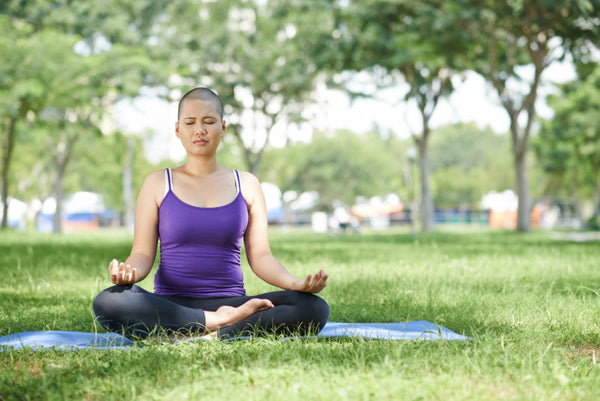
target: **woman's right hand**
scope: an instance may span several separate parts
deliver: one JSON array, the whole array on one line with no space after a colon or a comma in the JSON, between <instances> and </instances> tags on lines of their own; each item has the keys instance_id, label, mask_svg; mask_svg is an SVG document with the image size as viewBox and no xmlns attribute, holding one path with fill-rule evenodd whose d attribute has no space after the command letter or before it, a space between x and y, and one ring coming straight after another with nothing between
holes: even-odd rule
<instances>
[{"instance_id":1,"label":"woman's right hand","mask_svg":"<svg viewBox=\"0 0 600 401\"><path fill-rule=\"evenodd\" d=\"M122 262L120 263L114 258L109 265L109 269L111 281L113 284L122 285L126 285L135 283L136 279L136 269L130 265Z\"/></svg>"}]
</instances>

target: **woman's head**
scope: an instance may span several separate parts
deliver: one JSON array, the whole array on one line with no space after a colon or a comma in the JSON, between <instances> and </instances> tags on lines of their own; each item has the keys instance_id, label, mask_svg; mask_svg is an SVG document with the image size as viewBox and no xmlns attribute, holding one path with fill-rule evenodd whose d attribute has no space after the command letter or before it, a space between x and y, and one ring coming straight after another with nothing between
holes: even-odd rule
<instances>
[{"instance_id":1,"label":"woman's head","mask_svg":"<svg viewBox=\"0 0 600 401\"><path fill-rule=\"evenodd\" d=\"M181 114L184 103L188 100L199 100L210 101L214 103L221 120L223 122L223 106L222 101L218 95L210 89L203 87L196 87L183 95L179 102L178 107L178 121L181 117Z\"/></svg>"}]
</instances>

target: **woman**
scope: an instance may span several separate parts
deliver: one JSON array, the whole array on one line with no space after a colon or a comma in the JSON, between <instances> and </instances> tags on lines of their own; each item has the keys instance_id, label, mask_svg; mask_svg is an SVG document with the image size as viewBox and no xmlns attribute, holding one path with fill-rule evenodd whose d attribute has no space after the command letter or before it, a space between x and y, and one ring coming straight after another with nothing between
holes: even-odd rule
<instances>
[{"instance_id":1,"label":"woman","mask_svg":"<svg viewBox=\"0 0 600 401\"><path fill-rule=\"evenodd\" d=\"M329 312L328 304L316 295L326 286L328 275L321 270L303 279L296 278L272 255L268 241L266 205L258 180L250 173L233 171L217 164L217 147L226 130L221 99L208 88L194 88L182 97L179 103L175 132L188 154L185 164L176 168L152 172L146 179L137 198L133 247L126 262L111 261L109 270L113 286L101 292L93 302L94 311L103 328L133 336L145 336L160 328L170 333L185 330L199 331L211 338L220 338L267 333L306 334L318 332L326 322ZM246 297L240 265L240 250L243 237L248 261L254 273L263 280L284 290ZM155 259L159 238L161 258L154 282L155 292L150 293L135 285L149 274Z\"/></svg>"}]
</instances>

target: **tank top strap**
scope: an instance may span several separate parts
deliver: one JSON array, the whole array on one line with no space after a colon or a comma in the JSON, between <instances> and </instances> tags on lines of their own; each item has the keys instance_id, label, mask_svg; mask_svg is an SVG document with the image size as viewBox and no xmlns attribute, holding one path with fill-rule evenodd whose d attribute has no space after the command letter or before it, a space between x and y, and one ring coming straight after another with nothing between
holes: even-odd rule
<instances>
[{"instance_id":1,"label":"tank top strap","mask_svg":"<svg viewBox=\"0 0 600 401\"><path fill-rule=\"evenodd\" d=\"M165 168L165 195L170 191L168 190L172 190L172 174L171 169L167 168Z\"/></svg>"},{"instance_id":2,"label":"tank top strap","mask_svg":"<svg viewBox=\"0 0 600 401\"><path fill-rule=\"evenodd\" d=\"M236 178L237 193L239 194L241 191L241 187L240 178L238 170L234 170Z\"/></svg>"}]
</instances>

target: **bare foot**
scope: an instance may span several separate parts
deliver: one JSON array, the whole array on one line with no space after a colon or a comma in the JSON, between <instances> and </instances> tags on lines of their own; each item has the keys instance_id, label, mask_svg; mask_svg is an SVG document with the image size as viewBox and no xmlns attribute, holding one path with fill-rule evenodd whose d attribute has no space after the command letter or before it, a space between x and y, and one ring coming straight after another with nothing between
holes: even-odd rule
<instances>
[{"instance_id":1,"label":"bare foot","mask_svg":"<svg viewBox=\"0 0 600 401\"><path fill-rule=\"evenodd\" d=\"M238 307L226 306L222 306L213 312L207 311L205 313L205 323L207 330L212 332L220 328L228 327L237 323L258 312L275 307L270 300L266 299L253 298Z\"/></svg>"}]
</instances>

